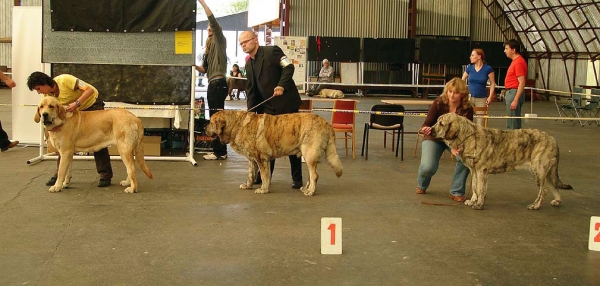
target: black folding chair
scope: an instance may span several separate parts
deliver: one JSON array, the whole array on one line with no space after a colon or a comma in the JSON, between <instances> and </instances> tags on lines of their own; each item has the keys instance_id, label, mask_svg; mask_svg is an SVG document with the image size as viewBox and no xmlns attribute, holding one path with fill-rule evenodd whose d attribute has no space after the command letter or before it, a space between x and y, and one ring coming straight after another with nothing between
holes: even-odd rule
<instances>
[{"instance_id":1,"label":"black folding chair","mask_svg":"<svg viewBox=\"0 0 600 286\"><path fill-rule=\"evenodd\" d=\"M396 139L396 157L398 157L398 150L401 149L401 160L403 160L404 131L404 127L403 123L404 119L404 115L397 115L397 113L404 112L404 107L402 105L384 104L380 105L373 105L371 109L372 112L382 112L378 114L371 113L370 117L370 122L366 122L365 125L363 137L363 142L361 152L361 156L365 155L365 159L368 159L369 130L372 129L396 132L398 132L398 135ZM399 145L401 140L403 145Z\"/></svg>"}]
</instances>

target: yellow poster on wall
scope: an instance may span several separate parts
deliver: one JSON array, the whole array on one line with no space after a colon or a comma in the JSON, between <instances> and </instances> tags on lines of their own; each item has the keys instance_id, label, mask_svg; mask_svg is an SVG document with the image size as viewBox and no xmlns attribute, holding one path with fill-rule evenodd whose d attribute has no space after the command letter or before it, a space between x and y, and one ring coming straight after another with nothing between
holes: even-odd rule
<instances>
[{"instance_id":1,"label":"yellow poster on wall","mask_svg":"<svg viewBox=\"0 0 600 286\"><path fill-rule=\"evenodd\" d=\"M193 42L192 31L178 31L176 32L175 33L175 54L192 54L193 50Z\"/></svg>"}]
</instances>

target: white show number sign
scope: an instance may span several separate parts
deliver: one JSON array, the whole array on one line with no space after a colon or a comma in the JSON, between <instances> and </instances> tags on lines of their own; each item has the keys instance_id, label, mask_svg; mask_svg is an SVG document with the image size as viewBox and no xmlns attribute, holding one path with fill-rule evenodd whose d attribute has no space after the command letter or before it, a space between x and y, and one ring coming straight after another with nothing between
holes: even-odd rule
<instances>
[{"instance_id":1,"label":"white show number sign","mask_svg":"<svg viewBox=\"0 0 600 286\"><path fill-rule=\"evenodd\" d=\"M589 246L588 245L589 250L600 251L600 216L592 216L591 219L590 225Z\"/></svg>"},{"instance_id":2,"label":"white show number sign","mask_svg":"<svg viewBox=\"0 0 600 286\"><path fill-rule=\"evenodd\" d=\"M325 217L321 219L321 254L342 254L342 218L333 218Z\"/></svg>"}]
</instances>

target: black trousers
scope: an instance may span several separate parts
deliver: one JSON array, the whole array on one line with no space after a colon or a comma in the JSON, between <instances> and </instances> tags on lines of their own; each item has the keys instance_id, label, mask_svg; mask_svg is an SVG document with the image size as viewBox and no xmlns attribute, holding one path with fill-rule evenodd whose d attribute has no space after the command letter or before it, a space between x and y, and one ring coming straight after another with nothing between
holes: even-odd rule
<instances>
[{"instance_id":1,"label":"black trousers","mask_svg":"<svg viewBox=\"0 0 600 286\"><path fill-rule=\"evenodd\" d=\"M301 181L303 180L302 175L302 165L301 158L300 158L295 155L292 155L288 156L291 167L291 172L292 180L296 182L297 181ZM275 164L275 160L271 160L270 169L271 167L271 175L272 175L274 168Z\"/></svg>"},{"instance_id":2,"label":"black trousers","mask_svg":"<svg viewBox=\"0 0 600 286\"><path fill-rule=\"evenodd\" d=\"M112 166L111 166L109 153L108 148L105 148L93 153L94 158L96 166L97 171L100 176L100 179L107 180L111 180L113 176ZM104 110L104 103L102 100L98 99L95 104L91 106L83 112L87 111L100 110ZM60 154L57 161L57 170L53 177L58 178L58 170L60 163Z\"/></svg>"},{"instance_id":3,"label":"black trousers","mask_svg":"<svg viewBox=\"0 0 600 286\"><path fill-rule=\"evenodd\" d=\"M291 168L291 172L292 180L296 182L297 181L303 181L302 172L302 163L301 158L296 156L297 155L291 155L289 156L288 156ZM274 170L275 162L275 160L271 160L270 163L270 169L271 177ZM260 173L259 171L258 176L260 179ZM296 113L299 110L295 110ZM269 114L268 112L265 113ZM277 114L272 114L275 115Z\"/></svg>"},{"instance_id":4,"label":"black trousers","mask_svg":"<svg viewBox=\"0 0 600 286\"><path fill-rule=\"evenodd\" d=\"M219 79L215 79L210 81L208 85L207 92L207 97L209 109L209 115L211 116L217 112L217 109L224 109L225 105L225 100L228 94L228 88L227 83L225 78L221 78ZM212 143L213 151L216 156L222 156L227 154L227 145L222 144L218 138L215 138Z\"/></svg>"},{"instance_id":5,"label":"black trousers","mask_svg":"<svg viewBox=\"0 0 600 286\"><path fill-rule=\"evenodd\" d=\"M10 144L11 143L7 134L4 130L3 131L2 125L0 120L0 148L5 148L9 146Z\"/></svg>"}]
</instances>

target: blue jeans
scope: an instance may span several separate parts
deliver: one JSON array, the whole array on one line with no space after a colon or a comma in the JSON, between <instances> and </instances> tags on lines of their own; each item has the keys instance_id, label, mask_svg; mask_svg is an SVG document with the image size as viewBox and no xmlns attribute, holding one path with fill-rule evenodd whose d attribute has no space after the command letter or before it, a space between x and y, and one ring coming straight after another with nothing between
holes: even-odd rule
<instances>
[{"instance_id":1,"label":"blue jeans","mask_svg":"<svg viewBox=\"0 0 600 286\"><path fill-rule=\"evenodd\" d=\"M510 106L516 95L517 89L508 89L505 94L506 112L509 117L521 117L521 108L525 101L525 96L526 95L522 94L518 101L517 108L514 110L511 109ZM519 118L508 118L506 124L506 129L522 129L521 119Z\"/></svg>"},{"instance_id":2,"label":"blue jeans","mask_svg":"<svg viewBox=\"0 0 600 286\"><path fill-rule=\"evenodd\" d=\"M445 143L431 140L423 140L422 147L421 162L418 173L418 187L426 191L430 184L432 176L437 172L439 165L440 158L445 150L451 150ZM465 190L466 180L469 174L469 170L457 156L456 159L457 161L452 180L452 186L451 184L450 194L456 196L465 196Z\"/></svg>"}]
</instances>

